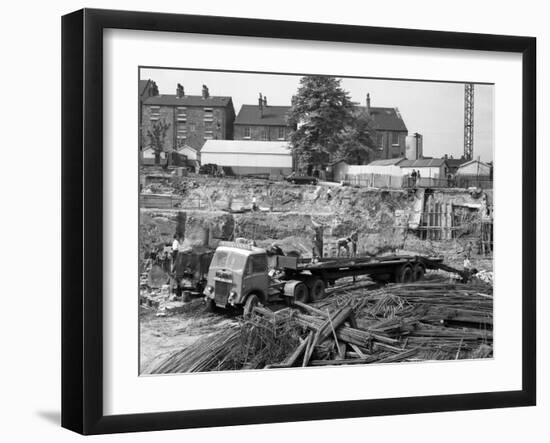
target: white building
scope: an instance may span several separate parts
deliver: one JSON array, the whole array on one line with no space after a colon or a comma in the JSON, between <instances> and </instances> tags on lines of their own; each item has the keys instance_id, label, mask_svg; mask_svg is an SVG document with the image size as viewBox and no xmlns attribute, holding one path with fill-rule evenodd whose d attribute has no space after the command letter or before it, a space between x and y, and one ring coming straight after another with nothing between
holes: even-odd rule
<instances>
[{"instance_id":1,"label":"white building","mask_svg":"<svg viewBox=\"0 0 550 443\"><path fill-rule=\"evenodd\" d=\"M491 166L478 160L471 160L464 163L458 167L456 174L458 176L468 176L489 177L491 174Z\"/></svg>"},{"instance_id":2,"label":"white building","mask_svg":"<svg viewBox=\"0 0 550 443\"><path fill-rule=\"evenodd\" d=\"M263 141L241 140L207 140L201 150L201 165L212 164L231 168L233 173L237 175L259 174L282 175L287 175L291 173L293 169L293 156L288 142L282 141Z\"/></svg>"},{"instance_id":3,"label":"white building","mask_svg":"<svg viewBox=\"0 0 550 443\"><path fill-rule=\"evenodd\" d=\"M190 146L185 144L176 148L176 152L181 155L183 155L189 160L199 161L200 163L200 151Z\"/></svg>"}]
</instances>

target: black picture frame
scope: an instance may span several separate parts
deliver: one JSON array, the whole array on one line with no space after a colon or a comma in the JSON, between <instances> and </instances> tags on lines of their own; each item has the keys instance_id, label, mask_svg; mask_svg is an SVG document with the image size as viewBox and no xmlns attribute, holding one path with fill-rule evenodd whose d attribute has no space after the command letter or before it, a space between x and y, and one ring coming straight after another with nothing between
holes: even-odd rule
<instances>
[{"instance_id":1,"label":"black picture frame","mask_svg":"<svg viewBox=\"0 0 550 443\"><path fill-rule=\"evenodd\" d=\"M536 38L525 37L370 27L157 13L83 9L64 16L62 20L62 343L62 426L82 434L95 434L342 418L510 407L536 405L536 66ZM103 340L102 336L103 196L103 112L103 30L108 28L325 41L508 52L522 54L522 123L523 201L522 214L522 389L515 391L445 395L249 407L107 416L103 414Z\"/></svg>"}]
</instances>

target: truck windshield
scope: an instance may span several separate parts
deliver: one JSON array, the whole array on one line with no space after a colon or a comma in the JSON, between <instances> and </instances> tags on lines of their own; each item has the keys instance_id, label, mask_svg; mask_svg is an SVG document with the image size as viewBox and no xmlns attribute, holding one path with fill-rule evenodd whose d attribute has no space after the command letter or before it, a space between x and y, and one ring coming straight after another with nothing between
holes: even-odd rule
<instances>
[{"instance_id":1,"label":"truck windshield","mask_svg":"<svg viewBox=\"0 0 550 443\"><path fill-rule=\"evenodd\" d=\"M210 266L213 268L218 268L229 269L235 271L243 270L247 259L246 255L241 254L237 252L231 251L221 251L217 250L213 258Z\"/></svg>"}]
</instances>

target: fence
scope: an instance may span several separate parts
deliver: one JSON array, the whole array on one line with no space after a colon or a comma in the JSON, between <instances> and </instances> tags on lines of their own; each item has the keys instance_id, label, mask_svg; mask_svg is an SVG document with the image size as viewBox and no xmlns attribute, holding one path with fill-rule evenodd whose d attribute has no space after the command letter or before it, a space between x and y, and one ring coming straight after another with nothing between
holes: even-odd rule
<instances>
[{"instance_id":1,"label":"fence","mask_svg":"<svg viewBox=\"0 0 550 443\"><path fill-rule=\"evenodd\" d=\"M381 174L371 173L366 173L362 174L346 174L344 182L350 185L380 188L386 188L399 189L403 187L403 177L401 176Z\"/></svg>"},{"instance_id":2,"label":"fence","mask_svg":"<svg viewBox=\"0 0 550 443\"><path fill-rule=\"evenodd\" d=\"M423 177L415 179L409 176L400 176L384 174L367 173L361 174L345 174L344 182L349 185L379 188L389 188L393 189L408 188L466 188L475 187L483 189L492 189L493 185L493 180L485 176L459 176L448 178L441 178Z\"/></svg>"},{"instance_id":3,"label":"fence","mask_svg":"<svg viewBox=\"0 0 550 443\"><path fill-rule=\"evenodd\" d=\"M491 178L484 176L459 176L448 178L441 178L423 177L415 179L409 176L405 176L403 179L403 188L466 188L475 187L483 189L492 189L493 185L493 181Z\"/></svg>"}]
</instances>

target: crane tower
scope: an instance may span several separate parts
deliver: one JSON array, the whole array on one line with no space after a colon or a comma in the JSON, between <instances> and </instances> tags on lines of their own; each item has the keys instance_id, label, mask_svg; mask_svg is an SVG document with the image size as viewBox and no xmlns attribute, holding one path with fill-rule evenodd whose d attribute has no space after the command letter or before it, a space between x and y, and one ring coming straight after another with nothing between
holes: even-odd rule
<instances>
[{"instance_id":1,"label":"crane tower","mask_svg":"<svg viewBox=\"0 0 550 443\"><path fill-rule=\"evenodd\" d=\"M471 160L473 157L474 131L474 84L470 83L465 83L464 104L464 156L467 160Z\"/></svg>"}]
</instances>

